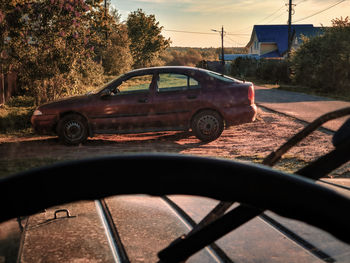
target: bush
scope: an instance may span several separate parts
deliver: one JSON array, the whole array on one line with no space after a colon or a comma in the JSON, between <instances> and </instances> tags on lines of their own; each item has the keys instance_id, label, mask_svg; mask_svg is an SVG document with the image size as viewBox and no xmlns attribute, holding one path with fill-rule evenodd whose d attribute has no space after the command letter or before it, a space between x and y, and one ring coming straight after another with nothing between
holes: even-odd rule
<instances>
[{"instance_id":1,"label":"bush","mask_svg":"<svg viewBox=\"0 0 350 263\"><path fill-rule=\"evenodd\" d=\"M246 58L240 57L235 60L231 65L231 75L235 76L239 78L248 78L250 77L266 81L270 81L275 83L279 83L281 82L286 83L290 82L290 80L288 72L289 62L285 60L280 60L262 59L258 60L254 58Z\"/></svg>"},{"instance_id":2,"label":"bush","mask_svg":"<svg viewBox=\"0 0 350 263\"><path fill-rule=\"evenodd\" d=\"M325 34L311 39L305 39L304 44L293 54L292 59L293 81L297 84L301 84L322 92L335 94L337 93L350 94L350 22L349 18L341 19L332 20L333 27L325 29Z\"/></svg>"},{"instance_id":3,"label":"bush","mask_svg":"<svg viewBox=\"0 0 350 263\"><path fill-rule=\"evenodd\" d=\"M0 133L17 132L22 131L26 129L31 128L31 124L30 119L35 107L11 107L5 106L4 108L0 109Z\"/></svg>"},{"instance_id":4,"label":"bush","mask_svg":"<svg viewBox=\"0 0 350 263\"><path fill-rule=\"evenodd\" d=\"M6 103L7 106L12 107L32 107L35 105L35 101L33 97L29 96L18 96L14 97L11 97Z\"/></svg>"},{"instance_id":5,"label":"bush","mask_svg":"<svg viewBox=\"0 0 350 263\"><path fill-rule=\"evenodd\" d=\"M259 61L259 65L258 65L256 73L256 77L262 80L269 81L275 83L289 83L290 81L289 72L288 67L289 69L289 65L288 61L284 60L272 60L264 59Z\"/></svg>"},{"instance_id":6,"label":"bush","mask_svg":"<svg viewBox=\"0 0 350 263\"><path fill-rule=\"evenodd\" d=\"M257 59L253 58L249 58L239 57L232 62L231 67L231 75L240 78L252 77L256 77L256 73L258 66L259 62Z\"/></svg>"}]
</instances>

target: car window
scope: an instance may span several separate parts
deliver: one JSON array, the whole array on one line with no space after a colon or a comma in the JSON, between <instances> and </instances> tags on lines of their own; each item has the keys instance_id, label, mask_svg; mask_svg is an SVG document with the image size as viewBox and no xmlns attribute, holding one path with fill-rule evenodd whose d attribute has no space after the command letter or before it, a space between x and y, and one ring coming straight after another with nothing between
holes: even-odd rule
<instances>
[{"instance_id":1,"label":"car window","mask_svg":"<svg viewBox=\"0 0 350 263\"><path fill-rule=\"evenodd\" d=\"M157 83L157 88L158 92L179 91L183 90L199 88L199 82L194 79L188 76L183 74L167 73L160 73L159 76Z\"/></svg>"},{"instance_id":2,"label":"car window","mask_svg":"<svg viewBox=\"0 0 350 263\"><path fill-rule=\"evenodd\" d=\"M217 73L208 71L208 73L212 80L213 78L215 79L226 82L236 82L237 80L233 78L223 75L221 75Z\"/></svg>"},{"instance_id":3,"label":"car window","mask_svg":"<svg viewBox=\"0 0 350 263\"><path fill-rule=\"evenodd\" d=\"M126 94L144 92L148 92L151 84L152 82L153 75L143 75L141 76L135 76L128 79L122 82L117 88L119 90L117 94Z\"/></svg>"},{"instance_id":4,"label":"car window","mask_svg":"<svg viewBox=\"0 0 350 263\"><path fill-rule=\"evenodd\" d=\"M200 88L200 85L198 81L190 77L189 78L189 88L191 89L195 89Z\"/></svg>"}]
</instances>

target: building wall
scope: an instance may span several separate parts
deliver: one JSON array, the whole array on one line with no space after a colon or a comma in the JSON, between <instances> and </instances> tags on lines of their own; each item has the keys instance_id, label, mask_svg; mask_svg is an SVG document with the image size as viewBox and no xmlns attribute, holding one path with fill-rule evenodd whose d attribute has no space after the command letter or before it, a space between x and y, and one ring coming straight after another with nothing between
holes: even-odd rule
<instances>
[{"instance_id":1,"label":"building wall","mask_svg":"<svg viewBox=\"0 0 350 263\"><path fill-rule=\"evenodd\" d=\"M278 49L277 44L273 43L260 43L260 55L264 55L265 54L273 51Z\"/></svg>"},{"instance_id":2,"label":"building wall","mask_svg":"<svg viewBox=\"0 0 350 263\"><path fill-rule=\"evenodd\" d=\"M252 43L249 47L248 45L248 54L255 54L260 55L260 49L258 40L256 35L254 32L254 35Z\"/></svg>"}]
</instances>

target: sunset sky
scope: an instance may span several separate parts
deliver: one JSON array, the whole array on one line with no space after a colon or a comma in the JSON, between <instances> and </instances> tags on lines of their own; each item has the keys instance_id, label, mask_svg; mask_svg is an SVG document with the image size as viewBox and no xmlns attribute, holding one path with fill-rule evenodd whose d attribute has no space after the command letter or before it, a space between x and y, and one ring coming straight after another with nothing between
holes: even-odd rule
<instances>
[{"instance_id":1,"label":"sunset sky","mask_svg":"<svg viewBox=\"0 0 350 263\"><path fill-rule=\"evenodd\" d=\"M265 1L253 0L140 0L111 0L113 5L119 12L122 16L122 20L125 20L130 12L140 8L148 14L154 14L157 20L163 28L162 34L173 41L171 46L204 47L219 47L221 44L220 34L212 31L210 29L220 30L223 25L225 34L224 43L226 47L231 47L244 46L248 43L252 29L254 24L286 24L288 17L287 6L288 0L269 0ZM315 26L327 26L331 25L331 19L350 16L350 0L293 0L294 8L294 14L292 18L293 23L300 24L312 24ZM195 33L173 32L175 31L199 32Z\"/></svg>"}]
</instances>

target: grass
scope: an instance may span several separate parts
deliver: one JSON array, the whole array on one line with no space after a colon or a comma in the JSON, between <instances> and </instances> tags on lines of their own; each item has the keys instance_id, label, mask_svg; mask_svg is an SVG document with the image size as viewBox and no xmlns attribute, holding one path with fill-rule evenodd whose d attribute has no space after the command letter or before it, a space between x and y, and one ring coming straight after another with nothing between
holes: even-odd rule
<instances>
[{"instance_id":1,"label":"grass","mask_svg":"<svg viewBox=\"0 0 350 263\"><path fill-rule=\"evenodd\" d=\"M284 172L290 173L294 173L300 169L308 164L309 163L305 161L292 156L288 156L283 158L274 166L273 165L274 169L280 170ZM247 161L259 164L261 164L264 159L263 157L257 156L242 156L235 159L237 159L243 161Z\"/></svg>"},{"instance_id":2,"label":"grass","mask_svg":"<svg viewBox=\"0 0 350 263\"><path fill-rule=\"evenodd\" d=\"M63 160L56 158L29 158L27 159L1 159L0 162L0 178L3 177L18 173L26 170L40 167L53 164Z\"/></svg>"},{"instance_id":3,"label":"grass","mask_svg":"<svg viewBox=\"0 0 350 263\"><path fill-rule=\"evenodd\" d=\"M31 97L21 96L17 96L19 97L14 97L9 100L6 104L0 108L0 134L15 133L26 133L30 132L31 125L30 120L32 114L35 109L34 103L34 99Z\"/></svg>"}]
</instances>

